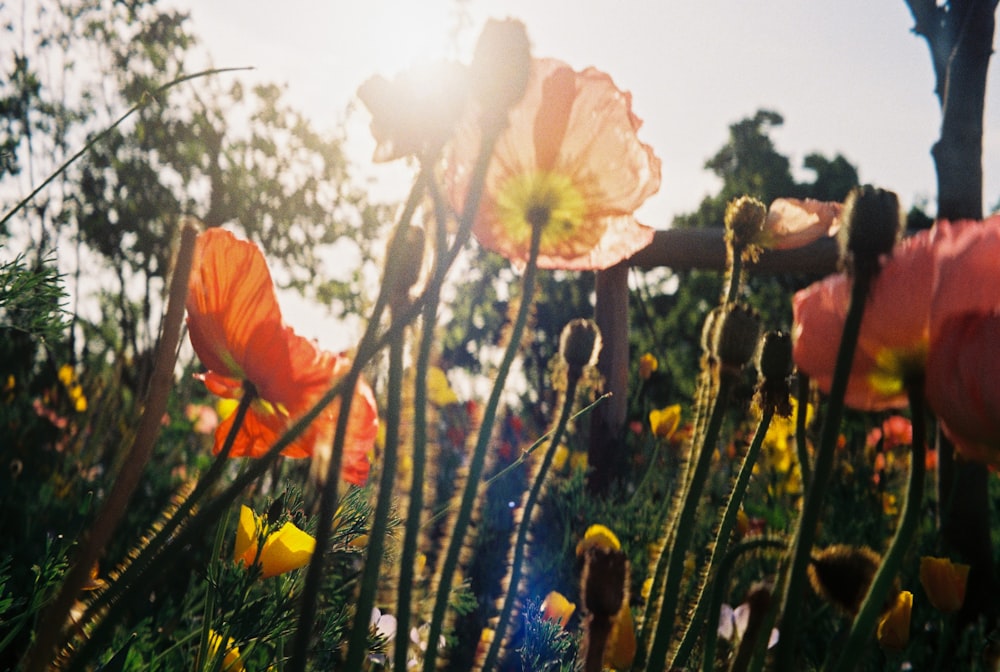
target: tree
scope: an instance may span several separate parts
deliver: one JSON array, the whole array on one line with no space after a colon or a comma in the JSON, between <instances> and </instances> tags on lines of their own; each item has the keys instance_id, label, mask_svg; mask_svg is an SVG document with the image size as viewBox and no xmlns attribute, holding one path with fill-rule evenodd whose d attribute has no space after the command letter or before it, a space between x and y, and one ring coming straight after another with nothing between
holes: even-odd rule
<instances>
[{"instance_id":1,"label":"tree","mask_svg":"<svg viewBox=\"0 0 1000 672\"><path fill-rule=\"evenodd\" d=\"M986 77L993 46L997 0L954 0L946 2L931 0L906 0L915 21L914 32L927 40L935 75L935 90L942 112L941 135L932 149L938 183L938 219L982 219L983 187L982 160ZM963 621L973 620L984 613L996 618L1000 608L990 596L996 592L996 578L992 554L988 471L984 465L955 461L953 448L944 437L939 436L939 502L951 502L951 506L942 512L940 523L942 537L972 566L966 600L961 613Z\"/></svg>"}]
</instances>

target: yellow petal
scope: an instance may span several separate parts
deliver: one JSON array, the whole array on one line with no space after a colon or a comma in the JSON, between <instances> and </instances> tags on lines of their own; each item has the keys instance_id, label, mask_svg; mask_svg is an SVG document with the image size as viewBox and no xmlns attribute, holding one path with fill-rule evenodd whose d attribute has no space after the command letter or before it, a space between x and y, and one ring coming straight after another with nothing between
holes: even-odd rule
<instances>
[{"instance_id":1,"label":"yellow petal","mask_svg":"<svg viewBox=\"0 0 1000 672\"><path fill-rule=\"evenodd\" d=\"M269 535L265 542L261 554L262 578L267 578L302 567L309 562L315 547L315 540L312 536L296 527L292 522L286 522L279 531Z\"/></svg>"},{"instance_id":2,"label":"yellow petal","mask_svg":"<svg viewBox=\"0 0 1000 672\"><path fill-rule=\"evenodd\" d=\"M633 619L630 607L625 600L617 617L614 630L605 652L604 662L607 666L619 670L626 670L631 668L636 652L637 646Z\"/></svg>"},{"instance_id":3,"label":"yellow petal","mask_svg":"<svg viewBox=\"0 0 1000 672\"><path fill-rule=\"evenodd\" d=\"M241 505L240 518L234 546L234 562L242 562L246 565L251 565L256 555L259 521L256 515L249 507Z\"/></svg>"},{"instance_id":4,"label":"yellow petal","mask_svg":"<svg viewBox=\"0 0 1000 672\"><path fill-rule=\"evenodd\" d=\"M450 386L445 372L440 367L429 367L427 374L427 390L428 398L432 404L438 407L442 407L460 402L457 396Z\"/></svg>"},{"instance_id":5,"label":"yellow petal","mask_svg":"<svg viewBox=\"0 0 1000 672\"><path fill-rule=\"evenodd\" d=\"M970 565L954 563L948 558L922 557L920 562L919 579L932 605L940 611L950 613L960 610L965 599L967 581Z\"/></svg>"},{"instance_id":6,"label":"yellow petal","mask_svg":"<svg viewBox=\"0 0 1000 672\"><path fill-rule=\"evenodd\" d=\"M541 606L543 618L549 620L556 622L561 626L565 627L575 611L576 605L568 600L567 598L557 591L551 591L546 595Z\"/></svg>"},{"instance_id":7,"label":"yellow petal","mask_svg":"<svg viewBox=\"0 0 1000 672\"><path fill-rule=\"evenodd\" d=\"M654 435L660 438L670 438L676 431L679 426L681 418L681 407L678 403L662 409L655 409L649 412L649 422Z\"/></svg>"},{"instance_id":8,"label":"yellow petal","mask_svg":"<svg viewBox=\"0 0 1000 672\"><path fill-rule=\"evenodd\" d=\"M908 591L901 591L897 596L893 605L880 621L877 631L877 637L880 646L885 649L895 651L902 651L908 645L913 595Z\"/></svg>"},{"instance_id":9,"label":"yellow petal","mask_svg":"<svg viewBox=\"0 0 1000 672\"><path fill-rule=\"evenodd\" d=\"M586 532L583 539L578 544L576 550L577 557L581 555L591 548L594 547L613 550L617 551L621 549L621 545L616 535L608 528L600 524L596 524L589 527Z\"/></svg>"},{"instance_id":10,"label":"yellow petal","mask_svg":"<svg viewBox=\"0 0 1000 672\"><path fill-rule=\"evenodd\" d=\"M227 644L227 650L223 659L221 668L222 672L244 672L245 668L241 660L240 653L238 647L233 646L233 641L231 637ZM221 645L222 637L210 629L209 632L209 649L208 651L210 660L215 658Z\"/></svg>"}]
</instances>

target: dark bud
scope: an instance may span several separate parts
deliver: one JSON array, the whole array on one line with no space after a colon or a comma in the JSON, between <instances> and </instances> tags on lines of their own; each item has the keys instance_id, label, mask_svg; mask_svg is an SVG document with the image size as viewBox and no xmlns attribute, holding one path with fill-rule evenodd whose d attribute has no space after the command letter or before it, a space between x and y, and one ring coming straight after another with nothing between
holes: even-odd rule
<instances>
[{"instance_id":1,"label":"dark bud","mask_svg":"<svg viewBox=\"0 0 1000 672\"><path fill-rule=\"evenodd\" d=\"M814 552L808 570L810 581L815 591L822 597L848 615L856 616L861 606L881 562L881 556L869 547L865 546L857 547L839 544ZM894 601L896 595L892 595L889 605Z\"/></svg>"},{"instance_id":2,"label":"dark bud","mask_svg":"<svg viewBox=\"0 0 1000 672\"><path fill-rule=\"evenodd\" d=\"M570 321L563 329L560 340L560 353L568 366L570 379L579 378L585 367L592 366L596 361L601 348L601 337L599 329L594 321L580 318Z\"/></svg>"},{"instance_id":3,"label":"dark bud","mask_svg":"<svg viewBox=\"0 0 1000 672\"><path fill-rule=\"evenodd\" d=\"M760 329L759 318L752 309L734 303L726 304L715 331L715 344L714 351L716 357L723 367L739 370L751 360L756 351L760 337Z\"/></svg>"},{"instance_id":4,"label":"dark bud","mask_svg":"<svg viewBox=\"0 0 1000 672\"><path fill-rule=\"evenodd\" d=\"M897 195L893 192L866 185L853 189L848 196L842 217L843 225L838 234L842 261L855 273L870 278L877 274L881 255L890 253L902 234L905 223Z\"/></svg>"}]
</instances>

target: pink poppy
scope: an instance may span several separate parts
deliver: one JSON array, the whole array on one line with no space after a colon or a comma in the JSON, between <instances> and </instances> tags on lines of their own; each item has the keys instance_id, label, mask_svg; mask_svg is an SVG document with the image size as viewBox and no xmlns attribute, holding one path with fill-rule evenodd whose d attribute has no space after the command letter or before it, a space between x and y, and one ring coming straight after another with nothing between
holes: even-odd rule
<instances>
[{"instance_id":1,"label":"pink poppy","mask_svg":"<svg viewBox=\"0 0 1000 672\"><path fill-rule=\"evenodd\" d=\"M472 230L481 244L518 264L527 262L533 225L542 226L538 267L574 270L603 269L615 264L650 244L654 230L640 224L632 217L636 209L660 187L660 162L650 147L637 138L641 122L631 110L631 95L618 89L609 76L591 67L579 73L556 59L535 59L525 95L509 114L509 125L498 139L486 180L486 189ZM445 178L454 208L461 212L467 193L470 175L479 150L479 132L470 123L459 130L447 159Z\"/></svg>"}]
</instances>

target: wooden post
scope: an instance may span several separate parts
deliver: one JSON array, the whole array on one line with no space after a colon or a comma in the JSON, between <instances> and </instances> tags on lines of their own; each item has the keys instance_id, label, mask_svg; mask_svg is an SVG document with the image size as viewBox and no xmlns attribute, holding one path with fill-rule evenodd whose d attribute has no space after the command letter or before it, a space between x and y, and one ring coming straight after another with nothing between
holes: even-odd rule
<instances>
[{"instance_id":1,"label":"wooden post","mask_svg":"<svg viewBox=\"0 0 1000 672\"><path fill-rule=\"evenodd\" d=\"M596 407L592 415L588 460L591 469L588 481L589 490L595 494L604 493L619 469L615 459L624 453L619 448L627 412L629 360L628 273L630 267L645 268L668 267L678 270L703 269L723 271L726 265L726 255L722 227L704 229L683 229L657 231L651 244L629 259L596 275L595 321L601 331L603 345L597 366L605 381L605 389L613 397ZM796 250L764 251L758 262L747 269L753 273L799 273L826 274L836 270L838 255L835 239L827 238Z\"/></svg>"}]
</instances>

